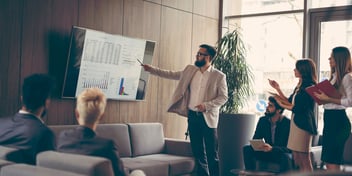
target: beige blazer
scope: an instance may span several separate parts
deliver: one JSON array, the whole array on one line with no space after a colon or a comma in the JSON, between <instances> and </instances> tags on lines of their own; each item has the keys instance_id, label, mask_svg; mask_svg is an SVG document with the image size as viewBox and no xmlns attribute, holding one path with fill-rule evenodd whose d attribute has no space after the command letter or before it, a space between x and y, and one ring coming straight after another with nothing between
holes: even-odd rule
<instances>
[{"instance_id":1,"label":"beige blazer","mask_svg":"<svg viewBox=\"0 0 352 176\"><path fill-rule=\"evenodd\" d=\"M183 71L176 71L164 70L159 68L153 67L151 68L150 73L168 79L179 80L178 84L176 88L172 97L168 112L172 112L188 118L188 106L190 95L190 84L193 77L196 72L200 69L193 65L187 65ZM204 96L204 103L206 107L206 112L203 112L204 117L208 127L213 128L217 128L218 124L219 116L219 110L222 105L226 102L228 97L228 93L226 79L226 75L221 72L211 66L209 80L206 87L206 93Z\"/></svg>"}]
</instances>

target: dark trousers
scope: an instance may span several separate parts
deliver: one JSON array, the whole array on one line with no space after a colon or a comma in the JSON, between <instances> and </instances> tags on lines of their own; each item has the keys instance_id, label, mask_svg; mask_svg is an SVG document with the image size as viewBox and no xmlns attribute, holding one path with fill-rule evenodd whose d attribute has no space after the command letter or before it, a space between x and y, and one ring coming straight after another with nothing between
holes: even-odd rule
<instances>
[{"instance_id":1,"label":"dark trousers","mask_svg":"<svg viewBox=\"0 0 352 176\"><path fill-rule=\"evenodd\" d=\"M217 132L217 128L209 128L206 123L203 114L200 112L189 111L188 118L188 128L189 132L192 151L196 161L197 175L202 176L219 176L219 164L218 149Z\"/></svg>"},{"instance_id":2,"label":"dark trousers","mask_svg":"<svg viewBox=\"0 0 352 176\"><path fill-rule=\"evenodd\" d=\"M278 151L276 152L270 152L254 151L252 147L249 145L247 145L243 147L243 155L245 167L246 170L256 170L256 161L258 160L266 162L271 162L276 163L280 165L280 172L284 172L292 169L293 165L292 154Z\"/></svg>"}]
</instances>

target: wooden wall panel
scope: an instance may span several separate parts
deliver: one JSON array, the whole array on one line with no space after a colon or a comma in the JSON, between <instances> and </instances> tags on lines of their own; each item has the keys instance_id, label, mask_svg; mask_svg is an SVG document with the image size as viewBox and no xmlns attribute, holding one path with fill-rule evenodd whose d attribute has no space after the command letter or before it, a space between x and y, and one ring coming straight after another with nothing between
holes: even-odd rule
<instances>
[{"instance_id":1,"label":"wooden wall panel","mask_svg":"<svg viewBox=\"0 0 352 176\"><path fill-rule=\"evenodd\" d=\"M67 58L71 29L72 25L80 26L103 31L110 33L153 40L157 42L152 65L171 70L181 70L188 64L193 64L195 54L200 43L210 43L214 41L217 35L217 20L216 15L209 15L217 12L215 1L207 0L205 4L199 0L103 0L1 0L0 5L0 67L2 71L0 83L0 116L14 114L20 106L20 91L23 78L29 74L39 72L48 73L55 77L58 86L48 112L48 116L44 119L49 125L62 124L77 124L74 117L75 99L60 99ZM164 123L165 136L169 137L184 138L184 133L187 127L187 119L172 113L166 113L173 92L177 85L177 81L162 79L151 75L147 88L146 101L132 102L109 100L105 116L101 123L157 122ZM209 8L209 4L214 7Z\"/></svg>"},{"instance_id":2,"label":"wooden wall panel","mask_svg":"<svg viewBox=\"0 0 352 176\"><path fill-rule=\"evenodd\" d=\"M48 61L47 57L46 52L48 48L46 44L46 34L50 29L50 25L51 13L50 15L51 7L51 1L45 0L39 0L35 3L28 1L24 1L23 24L22 37L22 41L21 72L21 83L23 78L33 73L48 73Z\"/></svg>"},{"instance_id":3,"label":"wooden wall panel","mask_svg":"<svg viewBox=\"0 0 352 176\"><path fill-rule=\"evenodd\" d=\"M20 81L20 67L21 63L20 59L21 55L20 51L21 45L21 28L22 22L23 0L14 0L12 1L0 1L0 27L1 25L0 34L0 68L1 72L0 77L0 116L5 116L10 115L18 111L18 109L20 106L20 101L19 97L20 93L20 87L18 86Z\"/></svg>"},{"instance_id":4,"label":"wooden wall panel","mask_svg":"<svg viewBox=\"0 0 352 176\"><path fill-rule=\"evenodd\" d=\"M105 31L106 32L116 34L122 34L123 18L123 0L103 0L105 1L99 0L79 0L79 13L78 26L85 27L97 30Z\"/></svg>"},{"instance_id":5,"label":"wooden wall panel","mask_svg":"<svg viewBox=\"0 0 352 176\"><path fill-rule=\"evenodd\" d=\"M197 14L212 18L217 19L219 19L219 0L193 0L194 13Z\"/></svg>"},{"instance_id":6,"label":"wooden wall panel","mask_svg":"<svg viewBox=\"0 0 352 176\"><path fill-rule=\"evenodd\" d=\"M54 97L49 108L46 120L48 124L71 124L76 123L74 117L74 104L73 100L68 101L60 100L59 98L63 82L63 78L65 71L69 42L71 28L72 24L77 23L77 1L72 1L68 0L62 1L49 1L43 0L37 4L27 1L24 5L23 45L22 50L22 79L32 73L48 73L54 77L56 81L56 90L54 93Z\"/></svg>"},{"instance_id":7,"label":"wooden wall panel","mask_svg":"<svg viewBox=\"0 0 352 176\"><path fill-rule=\"evenodd\" d=\"M142 0L145 1L154 3L161 4L162 0Z\"/></svg>"},{"instance_id":8,"label":"wooden wall panel","mask_svg":"<svg viewBox=\"0 0 352 176\"><path fill-rule=\"evenodd\" d=\"M97 0L79 0L78 21L78 26L84 27L96 30L98 30L114 34L122 34L123 18L123 0L103 0L105 1ZM122 118L120 112L120 102L111 100L107 104L105 116L100 123L111 123L122 122L120 123L126 122Z\"/></svg>"},{"instance_id":9,"label":"wooden wall panel","mask_svg":"<svg viewBox=\"0 0 352 176\"><path fill-rule=\"evenodd\" d=\"M128 0L130 1L125 1L124 5L123 34L125 36L140 38L143 38L143 34L144 28L143 29L144 19L143 15L144 9L144 2L139 0ZM120 111L119 115L122 121L129 122L138 122L142 120L141 114L143 107L141 106L142 102L131 102L121 101L120 104Z\"/></svg>"},{"instance_id":10,"label":"wooden wall panel","mask_svg":"<svg viewBox=\"0 0 352 176\"><path fill-rule=\"evenodd\" d=\"M159 64L160 68L171 70L183 70L185 66L192 63L191 51L192 29L192 14L187 12L181 11L166 7L162 8L161 30L160 53L160 57ZM167 136L174 137L182 137L187 127L187 122L186 124L185 118L179 118L180 116L166 112L172 95L177 85L177 81L164 79L160 78L159 91L160 95L159 97L158 108L159 106L158 112L159 116L163 117L163 124L166 124L165 132Z\"/></svg>"},{"instance_id":11,"label":"wooden wall panel","mask_svg":"<svg viewBox=\"0 0 352 176\"><path fill-rule=\"evenodd\" d=\"M50 23L49 30L46 34L46 46L48 47L46 50L46 54L49 61L48 72L55 78L57 85L56 90L52 99L46 120L46 123L51 124L77 124L74 114L75 101L71 99L64 100L60 98L62 90L62 86L64 81L64 77L66 69L71 33L72 26L77 24L78 18L78 0L62 0L60 1L52 1L50 11Z\"/></svg>"},{"instance_id":12,"label":"wooden wall panel","mask_svg":"<svg viewBox=\"0 0 352 176\"><path fill-rule=\"evenodd\" d=\"M154 20L160 18L161 13L161 9L160 5L144 1L138 0L131 0L124 3L124 22L123 35L132 37L141 38L153 41L157 43L154 53L153 63L157 63L158 51L158 46L160 35L160 20ZM145 100L137 102L129 103L121 102L120 107L123 109L129 109L129 111L125 111L120 113L120 115L127 118L126 121L130 121L134 119L138 121L149 122L156 122L160 121L158 118L156 111L157 107L157 78L150 76L149 81L147 85L147 92ZM130 118L135 117L137 118Z\"/></svg>"},{"instance_id":13,"label":"wooden wall panel","mask_svg":"<svg viewBox=\"0 0 352 176\"><path fill-rule=\"evenodd\" d=\"M190 12L192 12L193 7L192 6L193 4L193 0L162 0L162 4L166 6L174 8L185 11Z\"/></svg>"},{"instance_id":14,"label":"wooden wall panel","mask_svg":"<svg viewBox=\"0 0 352 176\"><path fill-rule=\"evenodd\" d=\"M193 32L192 33L197 35L192 35L192 50L193 56L195 59L195 54L198 50L199 49L199 45L204 43L210 45L215 46L217 41L218 21L214 19L201 16L194 14L193 17L193 29L192 27Z\"/></svg>"}]
</instances>

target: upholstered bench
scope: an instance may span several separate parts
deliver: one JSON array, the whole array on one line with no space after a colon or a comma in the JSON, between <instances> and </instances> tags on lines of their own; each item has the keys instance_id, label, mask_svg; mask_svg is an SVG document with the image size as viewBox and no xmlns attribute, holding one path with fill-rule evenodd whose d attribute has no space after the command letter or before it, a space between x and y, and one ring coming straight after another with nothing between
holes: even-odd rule
<instances>
[{"instance_id":1,"label":"upholstered bench","mask_svg":"<svg viewBox=\"0 0 352 176\"><path fill-rule=\"evenodd\" d=\"M184 140L164 138L163 127L161 123L129 123L127 124L98 124L96 132L100 136L114 140L116 144L125 168L129 173L136 169L143 170L147 176L163 176L186 175L190 175L195 172L195 162L191 150L190 142ZM57 135L63 130L77 127L77 125L61 125L59 126L49 126L54 132ZM39 162L39 166L45 163L40 161L42 156L39 154L37 159ZM65 170L67 166L58 168ZM53 161L56 157L50 157Z\"/></svg>"}]
</instances>

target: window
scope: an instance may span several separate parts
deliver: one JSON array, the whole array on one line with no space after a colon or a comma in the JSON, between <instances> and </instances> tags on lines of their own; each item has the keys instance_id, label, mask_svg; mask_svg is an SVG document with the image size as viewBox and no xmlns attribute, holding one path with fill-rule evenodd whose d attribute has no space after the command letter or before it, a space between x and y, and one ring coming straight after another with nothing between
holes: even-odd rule
<instances>
[{"instance_id":1,"label":"window","mask_svg":"<svg viewBox=\"0 0 352 176\"><path fill-rule=\"evenodd\" d=\"M321 8L317 10L312 10L309 12L311 21L310 33L317 35L310 35L309 40L309 52L312 57L316 59L318 71L319 80L329 79L330 75L330 68L328 59L330 56L332 49L337 46L344 46L350 49L350 52L352 52L352 40L351 36L352 32L352 14L350 14L352 6L346 6L342 7L335 7L332 13L330 8ZM323 124L323 107L319 105L317 112L318 124L318 128L319 132L322 132ZM352 123L352 109L348 108L346 112Z\"/></svg>"},{"instance_id":2,"label":"window","mask_svg":"<svg viewBox=\"0 0 352 176\"><path fill-rule=\"evenodd\" d=\"M298 80L294 76L293 70L297 59L303 58L309 56L316 61L319 73L322 75L329 71L326 67L327 62L327 58L330 54L332 45L338 45L335 41L352 49L352 38L346 36L351 36L352 30L352 22L348 21L341 21L345 14L333 17L332 11L340 7L330 8L334 6L348 5L352 3L350 0L333 0L329 1L323 0L238 0L224 0L224 10L223 31L230 30L240 26L245 41L248 47L247 60L251 66L255 77L254 85L255 91L255 95L248 100L248 105L241 110L244 112L251 112L261 116L266 109L258 108L258 103L263 101L267 102L268 92L273 90L270 86L267 79L274 79L279 83L286 96L290 95ZM321 8L316 11L322 11L322 7L328 7L322 16L327 17L327 12L330 12L329 21L321 21L319 17L315 19L309 16L305 17L308 12L317 8ZM319 133L323 130L321 109L318 114L318 121ZM348 110L348 115L352 119L352 110ZM285 111L285 115L290 116L290 111ZM311 23L317 23L309 30ZM338 33L336 30L336 25L340 25ZM304 19L310 19L309 23ZM310 31L311 35L304 31ZM326 76L320 76L321 79Z\"/></svg>"}]
</instances>

